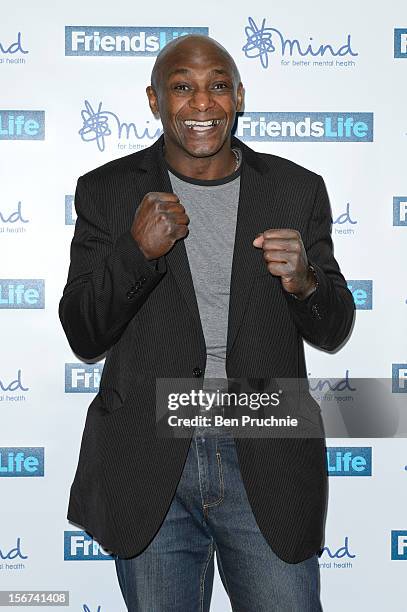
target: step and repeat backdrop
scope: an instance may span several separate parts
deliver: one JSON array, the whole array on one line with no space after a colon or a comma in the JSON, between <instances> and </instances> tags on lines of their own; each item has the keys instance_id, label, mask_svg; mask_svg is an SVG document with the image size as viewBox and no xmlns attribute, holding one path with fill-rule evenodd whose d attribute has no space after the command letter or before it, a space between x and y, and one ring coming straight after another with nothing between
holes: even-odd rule
<instances>
[{"instance_id":1,"label":"step and repeat backdrop","mask_svg":"<svg viewBox=\"0 0 407 612\"><path fill-rule=\"evenodd\" d=\"M335 355L306 346L308 373L335 394L334 379L347 388L355 378L392 380L392 393L402 400L407 390L407 290L406 286L407 192L407 11L403 0L376 4L344 0L338 5L315 2L270 3L263 0L247 3L221 3L209 0L198 8L183 0L176 3L160 2L150 7L127 0L56 3L46 0L38 4L25 1L3 8L0 26L0 277L1 341L0 380L0 609L64 607L74 612L124 612L112 558L90 537L66 520L69 489L74 475L87 408L97 390L104 363L86 364L71 352L59 322L57 310L67 274L75 217L73 198L77 177L95 167L148 146L161 134L161 126L150 113L145 93L156 54L168 41L188 33L208 34L223 44L236 60L245 88L245 112L238 120L236 135L256 150L284 156L324 176L331 202L335 251L358 309L352 337ZM322 600L326 611L404 611L407 562L407 445L405 437L327 439L327 469L331 480L325 547L320 559ZM217 573L212 602L214 612L231 610Z\"/></svg>"}]
</instances>

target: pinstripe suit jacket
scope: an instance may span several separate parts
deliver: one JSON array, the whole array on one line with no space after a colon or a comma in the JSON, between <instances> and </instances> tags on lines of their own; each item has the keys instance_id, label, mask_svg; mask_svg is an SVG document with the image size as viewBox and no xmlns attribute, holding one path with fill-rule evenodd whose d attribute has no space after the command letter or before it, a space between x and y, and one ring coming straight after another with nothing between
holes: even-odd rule
<instances>
[{"instance_id":1,"label":"pinstripe suit jacket","mask_svg":"<svg viewBox=\"0 0 407 612\"><path fill-rule=\"evenodd\" d=\"M75 198L77 217L68 276L59 307L60 319L72 350L86 361L107 353L99 390L88 409L76 473L70 492L68 519L90 533L106 549L126 559L140 553L147 547L162 523L178 484L190 443L190 438L160 438L156 436L155 377L192 377L205 372L206 348L184 242L179 239L169 253L158 259L155 267L147 261L129 232L136 208L146 193L153 191L171 192L171 184L162 158L163 136L149 148L109 163L79 178ZM303 339L327 351L336 349L349 334L354 314L354 303L333 254L330 232L332 220L328 198L322 177L286 159L254 151L233 136L232 145L242 148L243 161L230 290L226 368L228 377L306 378ZM235 438L242 477L255 518L266 540L278 556L291 564L302 561L318 551L322 545L327 492L324 438L266 439ZM261 251L251 245L256 234L270 228L292 228L299 231L320 283L315 293L304 301L296 300L282 289L280 279L268 273Z\"/></svg>"}]
</instances>

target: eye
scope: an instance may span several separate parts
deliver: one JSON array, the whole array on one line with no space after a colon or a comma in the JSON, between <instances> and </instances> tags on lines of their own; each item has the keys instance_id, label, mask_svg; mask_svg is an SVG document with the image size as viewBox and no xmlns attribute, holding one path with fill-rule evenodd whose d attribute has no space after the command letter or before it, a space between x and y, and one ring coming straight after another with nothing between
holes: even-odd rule
<instances>
[{"instance_id":1,"label":"eye","mask_svg":"<svg viewBox=\"0 0 407 612\"><path fill-rule=\"evenodd\" d=\"M174 85L173 89L177 90L178 91L186 91L189 89L189 85L184 83L180 83L175 85Z\"/></svg>"},{"instance_id":2,"label":"eye","mask_svg":"<svg viewBox=\"0 0 407 612\"><path fill-rule=\"evenodd\" d=\"M217 82L219 83L215 83L213 86L214 89L228 89L230 87L228 83L222 82Z\"/></svg>"}]
</instances>

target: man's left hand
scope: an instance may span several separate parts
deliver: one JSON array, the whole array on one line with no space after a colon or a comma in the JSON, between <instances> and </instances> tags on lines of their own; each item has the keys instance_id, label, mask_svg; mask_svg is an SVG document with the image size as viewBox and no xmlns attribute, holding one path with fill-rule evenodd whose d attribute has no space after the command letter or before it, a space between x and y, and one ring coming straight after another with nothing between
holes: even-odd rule
<instances>
[{"instance_id":1,"label":"man's left hand","mask_svg":"<svg viewBox=\"0 0 407 612\"><path fill-rule=\"evenodd\" d=\"M309 268L308 260L304 246L299 232L292 229L268 229L257 236L253 242L253 246L263 249L263 256L267 266L268 271L275 276L280 276L283 288L288 292L295 295L298 299L302 300L309 296L315 289L316 286L314 274Z\"/></svg>"}]
</instances>

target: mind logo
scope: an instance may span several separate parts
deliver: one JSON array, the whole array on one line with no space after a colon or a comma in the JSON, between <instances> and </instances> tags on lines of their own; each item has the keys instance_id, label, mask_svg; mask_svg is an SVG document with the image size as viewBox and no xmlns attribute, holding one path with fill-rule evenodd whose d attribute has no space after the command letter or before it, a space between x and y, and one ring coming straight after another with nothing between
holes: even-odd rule
<instances>
[{"instance_id":1,"label":"mind logo","mask_svg":"<svg viewBox=\"0 0 407 612\"><path fill-rule=\"evenodd\" d=\"M347 35L346 42L338 47L329 43L315 44L313 37L309 37L308 42L304 43L295 38L291 39L285 37L281 31L272 27L266 27L266 18L263 19L259 27L252 17L248 17L248 24L245 28L246 42L242 49L247 58L259 58L261 65L265 70L269 65L269 56L273 54L280 55L281 58L288 56L319 58L326 56L331 57L343 57L348 56L355 57L359 54L353 51L351 44L351 34ZM330 60L322 63L325 65L334 66L355 65L355 62L351 60L347 62ZM314 62L301 60L298 64L303 65L317 64L321 64L321 61L314 61ZM289 61L282 59L282 64L287 65ZM294 61L292 65L296 65L298 63Z\"/></svg>"}]
</instances>

